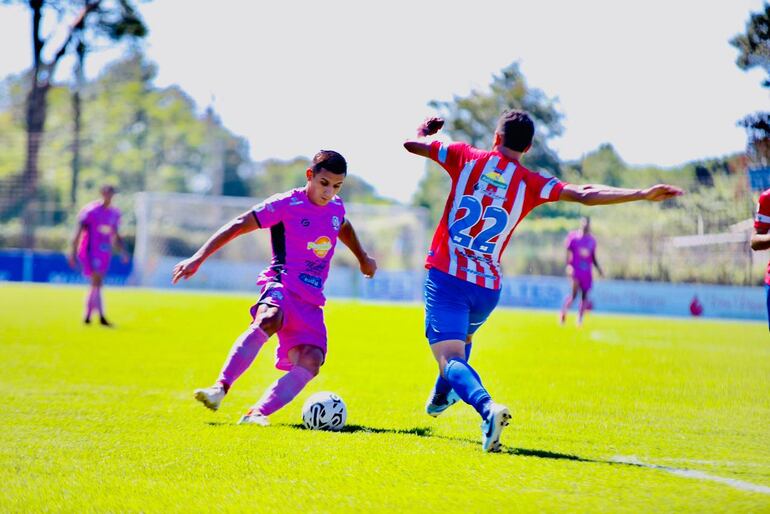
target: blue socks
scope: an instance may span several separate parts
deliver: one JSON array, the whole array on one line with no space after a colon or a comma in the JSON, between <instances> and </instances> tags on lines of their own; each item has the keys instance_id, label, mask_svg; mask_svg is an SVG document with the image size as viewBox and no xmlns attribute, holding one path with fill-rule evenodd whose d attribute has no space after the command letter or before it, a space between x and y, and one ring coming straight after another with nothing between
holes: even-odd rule
<instances>
[{"instance_id":1,"label":"blue socks","mask_svg":"<svg viewBox=\"0 0 770 514\"><path fill-rule=\"evenodd\" d=\"M446 397L452 389L452 385L445 379L439 374L434 387L434 395L438 395L441 397ZM471 350L472 344L465 344L465 358L466 362L469 361Z\"/></svg>"},{"instance_id":2,"label":"blue socks","mask_svg":"<svg viewBox=\"0 0 770 514\"><path fill-rule=\"evenodd\" d=\"M488 418L491 401L491 397L485 388L483 387L479 376L473 368L464 360L454 358L449 360L444 369L444 375L446 380L460 397L468 404L472 406L481 415L482 419Z\"/></svg>"}]
</instances>

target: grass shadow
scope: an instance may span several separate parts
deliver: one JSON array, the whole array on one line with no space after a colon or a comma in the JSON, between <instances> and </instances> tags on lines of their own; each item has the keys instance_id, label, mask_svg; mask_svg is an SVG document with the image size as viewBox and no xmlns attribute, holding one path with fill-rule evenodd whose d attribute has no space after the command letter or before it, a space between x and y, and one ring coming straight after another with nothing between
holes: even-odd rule
<instances>
[{"instance_id":1,"label":"grass shadow","mask_svg":"<svg viewBox=\"0 0 770 514\"><path fill-rule=\"evenodd\" d=\"M431 427L417 427L406 429L397 429L373 427L363 425L347 424L338 432L345 433L365 433L388 434L397 434L416 435L422 437L429 437L433 436ZM293 424L285 424L279 425L299 429L305 429L304 425L297 423Z\"/></svg>"}]
</instances>

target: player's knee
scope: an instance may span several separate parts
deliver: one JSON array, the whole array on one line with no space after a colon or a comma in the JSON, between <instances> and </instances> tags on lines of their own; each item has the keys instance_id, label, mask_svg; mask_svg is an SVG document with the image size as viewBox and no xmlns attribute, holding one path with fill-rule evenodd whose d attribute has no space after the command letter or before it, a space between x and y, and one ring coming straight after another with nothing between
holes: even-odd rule
<instances>
[{"instance_id":1,"label":"player's knee","mask_svg":"<svg viewBox=\"0 0 770 514\"><path fill-rule=\"evenodd\" d=\"M300 353L297 365L302 367L309 371L314 377L318 375L320 369L324 362L324 354L319 348L313 347L309 347L307 348L303 348Z\"/></svg>"},{"instance_id":2,"label":"player's knee","mask_svg":"<svg viewBox=\"0 0 770 514\"><path fill-rule=\"evenodd\" d=\"M277 307L271 307L259 311L254 323L265 332L270 335L274 334L280 330L283 320L282 312Z\"/></svg>"}]
</instances>

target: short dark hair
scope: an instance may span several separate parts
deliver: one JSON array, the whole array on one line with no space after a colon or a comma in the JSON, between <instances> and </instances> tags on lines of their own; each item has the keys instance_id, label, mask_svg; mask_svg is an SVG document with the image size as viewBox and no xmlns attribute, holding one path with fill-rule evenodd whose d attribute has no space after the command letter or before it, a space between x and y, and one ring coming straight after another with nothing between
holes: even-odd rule
<instances>
[{"instance_id":1,"label":"short dark hair","mask_svg":"<svg viewBox=\"0 0 770 514\"><path fill-rule=\"evenodd\" d=\"M347 175L347 165L346 161L342 155L335 151L329 150L321 150L313 157L311 169L314 175L318 173L323 169L332 173L339 175Z\"/></svg>"},{"instance_id":2,"label":"short dark hair","mask_svg":"<svg viewBox=\"0 0 770 514\"><path fill-rule=\"evenodd\" d=\"M524 151L532 142L535 130L534 123L529 114L524 111L514 110L504 111L499 120L496 129L496 133L501 134L503 146L515 151Z\"/></svg>"}]
</instances>

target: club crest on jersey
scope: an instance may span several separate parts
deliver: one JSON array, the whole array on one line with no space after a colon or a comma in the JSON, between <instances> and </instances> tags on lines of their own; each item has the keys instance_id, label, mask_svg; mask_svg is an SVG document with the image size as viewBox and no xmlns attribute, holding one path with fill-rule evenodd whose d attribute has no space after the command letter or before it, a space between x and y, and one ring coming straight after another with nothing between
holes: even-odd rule
<instances>
[{"instance_id":1,"label":"club crest on jersey","mask_svg":"<svg viewBox=\"0 0 770 514\"><path fill-rule=\"evenodd\" d=\"M481 176L481 181L485 182L494 186L505 190L508 186L503 177L499 172L494 171L490 171Z\"/></svg>"},{"instance_id":2,"label":"club crest on jersey","mask_svg":"<svg viewBox=\"0 0 770 514\"><path fill-rule=\"evenodd\" d=\"M334 229L334 230L338 231L340 228L340 221L338 217L337 216L333 216L331 222L332 220L332 225Z\"/></svg>"},{"instance_id":3,"label":"club crest on jersey","mask_svg":"<svg viewBox=\"0 0 770 514\"><path fill-rule=\"evenodd\" d=\"M320 258L324 258L332 248L332 246L330 238L326 236L321 236L314 241L307 243L307 249L312 250L315 255Z\"/></svg>"}]
</instances>

